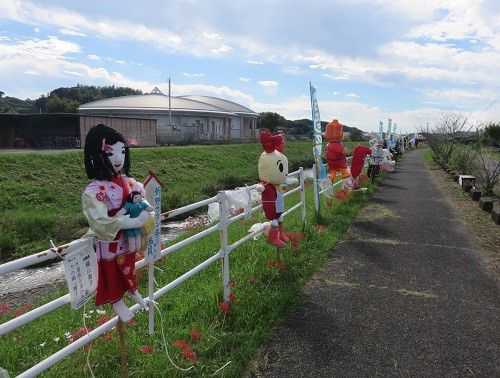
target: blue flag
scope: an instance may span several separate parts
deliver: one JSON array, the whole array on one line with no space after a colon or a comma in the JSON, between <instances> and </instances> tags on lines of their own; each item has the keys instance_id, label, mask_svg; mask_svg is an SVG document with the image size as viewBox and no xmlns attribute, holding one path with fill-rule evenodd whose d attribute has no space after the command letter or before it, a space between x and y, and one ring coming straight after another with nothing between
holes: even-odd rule
<instances>
[{"instance_id":1,"label":"blue flag","mask_svg":"<svg viewBox=\"0 0 500 378\"><path fill-rule=\"evenodd\" d=\"M326 179L326 174L324 166L322 162L321 154L322 152L322 140L321 123L319 109L316 94L316 89L310 82L311 109L312 108L313 135L313 154L315 161L318 179Z\"/></svg>"}]
</instances>

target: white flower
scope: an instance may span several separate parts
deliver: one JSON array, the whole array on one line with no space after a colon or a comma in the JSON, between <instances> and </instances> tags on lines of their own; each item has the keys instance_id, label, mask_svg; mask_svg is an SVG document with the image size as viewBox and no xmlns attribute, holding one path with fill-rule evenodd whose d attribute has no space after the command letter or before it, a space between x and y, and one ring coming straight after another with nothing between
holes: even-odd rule
<instances>
[{"instance_id":1,"label":"white flower","mask_svg":"<svg viewBox=\"0 0 500 378\"><path fill-rule=\"evenodd\" d=\"M55 337L52 339L56 342L58 342L60 339L60 337Z\"/></svg>"},{"instance_id":2,"label":"white flower","mask_svg":"<svg viewBox=\"0 0 500 378\"><path fill-rule=\"evenodd\" d=\"M96 309L96 311L99 315L103 315L107 312L104 310Z\"/></svg>"},{"instance_id":3,"label":"white flower","mask_svg":"<svg viewBox=\"0 0 500 378\"><path fill-rule=\"evenodd\" d=\"M86 313L84 313L83 316L88 319L88 318L92 318L90 317L92 316Z\"/></svg>"},{"instance_id":4,"label":"white flower","mask_svg":"<svg viewBox=\"0 0 500 378\"><path fill-rule=\"evenodd\" d=\"M40 347L44 347L46 343L47 342L44 342L40 344L39 343Z\"/></svg>"},{"instance_id":5,"label":"white flower","mask_svg":"<svg viewBox=\"0 0 500 378\"><path fill-rule=\"evenodd\" d=\"M70 338L71 337L71 333L70 332L67 332L63 335L67 338Z\"/></svg>"}]
</instances>

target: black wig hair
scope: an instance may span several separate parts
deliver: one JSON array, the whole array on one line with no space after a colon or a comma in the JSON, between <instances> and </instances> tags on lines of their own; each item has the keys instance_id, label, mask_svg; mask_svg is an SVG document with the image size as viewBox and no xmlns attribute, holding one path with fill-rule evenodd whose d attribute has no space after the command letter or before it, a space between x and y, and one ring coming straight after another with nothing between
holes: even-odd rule
<instances>
[{"instance_id":1,"label":"black wig hair","mask_svg":"<svg viewBox=\"0 0 500 378\"><path fill-rule=\"evenodd\" d=\"M128 196L126 202L133 203L133 200L135 195L141 195L141 192L139 191L135 191L135 190L131 192Z\"/></svg>"},{"instance_id":2,"label":"black wig hair","mask_svg":"<svg viewBox=\"0 0 500 378\"><path fill-rule=\"evenodd\" d=\"M130 165L130 155L128 146L123 135L114 129L104 125L105 124L99 124L92 127L89 131L85 139L84 152L84 159L85 167L88 178L100 180L111 180L115 173L113 167L105 153L102 149L102 141L105 139L106 144L112 145L118 142L121 142L125 144L125 158L123 172L127 175L129 175Z\"/></svg>"}]
</instances>

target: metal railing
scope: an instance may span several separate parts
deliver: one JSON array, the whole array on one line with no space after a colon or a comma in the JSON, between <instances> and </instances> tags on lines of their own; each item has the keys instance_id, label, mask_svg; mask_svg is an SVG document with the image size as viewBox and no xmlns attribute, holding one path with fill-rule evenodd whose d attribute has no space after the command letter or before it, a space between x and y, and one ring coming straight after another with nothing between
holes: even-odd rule
<instances>
[{"instance_id":1,"label":"metal railing","mask_svg":"<svg viewBox=\"0 0 500 378\"><path fill-rule=\"evenodd\" d=\"M228 302L230 294L229 276L230 278L229 259L230 253L238 247L263 232L262 229L250 233L232 244L228 244L228 229L230 225L247 218L263 208L261 204L253 207L249 204L244 212L233 216L229 212L229 199L225 191L221 191L216 196L162 214L161 221L167 220L172 218L214 203L219 203L219 222L199 232L161 250L159 259L169 255L217 231L220 233L220 249L209 258L167 284L155 291L151 286L155 283L153 279L148 280L148 287L153 295L145 298L145 302L152 307L152 302L160 298L179 285L218 260L222 260L223 300ZM41 373L111 329L117 324L119 317L115 317L89 332L84 336L73 342L19 375L19 377L31 377ZM93 242L92 238L80 239L58 247L56 252L50 249L45 251L0 265L0 276L46 261L64 256L69 246L74 246L77 242L81 247ZM6 334L71 302L70 295L66 294L0 325L0 336ZM299 185L285 193L285 198L300 191L300 202L292 206L283 213L284 218L300 208L302 223L306 223L306 211L305 178L304 171L301 166L297 171L291 173L286 177L298 177ZM136 263L136 270L147 265L144 258ZM258 184L244 188L249 195L256 188ZM140 304L136 304L129 309L134 313L141 309Z\"/></svg>"}]
</instances>

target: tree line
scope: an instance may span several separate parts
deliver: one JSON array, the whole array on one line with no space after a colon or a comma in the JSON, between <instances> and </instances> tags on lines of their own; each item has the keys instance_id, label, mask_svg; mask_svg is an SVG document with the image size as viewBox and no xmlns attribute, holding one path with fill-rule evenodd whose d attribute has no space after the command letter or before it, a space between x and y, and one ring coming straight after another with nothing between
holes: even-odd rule
<instances>
[{"instance_id":1,"label":"tree line","mask_svg":"<svg viewBox=\"0 0 500 378\"><path fill-rule=\"evenodd\" d=\"M0 91L0 113L15 114L44 113L76 113L79 106L82 104L107 98L129 95L135 95L142 94L142 91L127 87L103 86L96 86L78 85L73 87L60 87L34 100L29 99L23 100L14 97L4 96L4 93Z\"/></svg>"}]
</instances>

